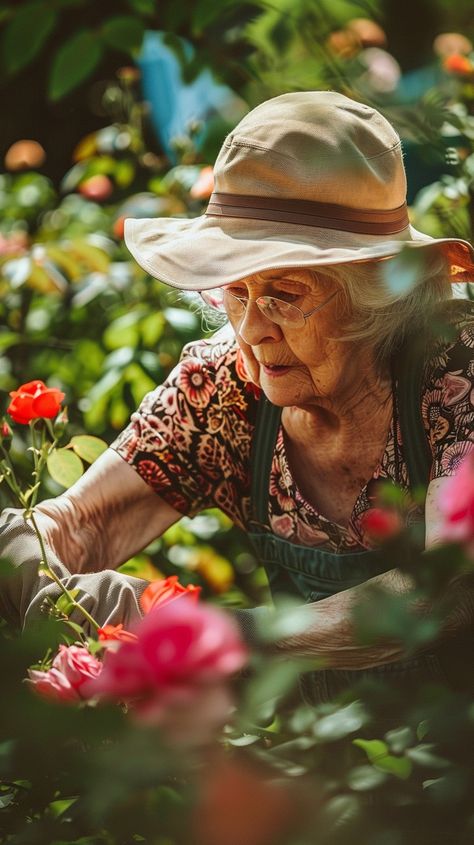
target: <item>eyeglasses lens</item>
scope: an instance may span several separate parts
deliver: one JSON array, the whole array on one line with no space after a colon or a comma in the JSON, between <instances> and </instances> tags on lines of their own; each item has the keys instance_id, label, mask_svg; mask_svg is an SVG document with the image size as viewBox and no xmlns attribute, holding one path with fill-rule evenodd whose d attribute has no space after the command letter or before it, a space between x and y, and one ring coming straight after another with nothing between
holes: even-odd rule
<instances>
[{"instance_id":1,"label":"eyeglasses lens","mask_svg":"<svg viewBox=\"0 0 474 845\"><path fill-rule=\"evenodd\" d=\"M255 300L255 304L266 318L280 325L290 325L294 327L300 327L304 325L304 316L300 309L293 305L275 297L263 296ZM243 316L248 303L246 299L237 297L225 289L220 288L204 291L200 294L207 304L221 312L226 312L230 317L237 318Z\"/></svg>"}]
</instances>

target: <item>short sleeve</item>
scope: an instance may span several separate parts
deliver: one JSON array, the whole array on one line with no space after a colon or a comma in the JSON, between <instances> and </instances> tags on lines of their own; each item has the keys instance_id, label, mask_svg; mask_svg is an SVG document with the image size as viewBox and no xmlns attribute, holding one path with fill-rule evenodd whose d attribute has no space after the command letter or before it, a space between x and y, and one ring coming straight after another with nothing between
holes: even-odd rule
<instances>
[{"instance_id":1,"label":"short sleeve","mask_svg":"<svg viewBox=\"0 0 474 845\"><path fill-rule=\"evenodd\" d=\"M433 456L431 479L454 475L463 459L469 452L474 451L474 322L470 322L459 329L456 338L438 349L426 366L424 387L422 395L422 411L423 421Z\"/></svg>"},{"instance_id":2,"label":"short sleeve","mask_svg":"<svg viewBox=\"0 0 474 845\"><path fill-rule=\"evenodd\" d=\"M178 364L164 383L146 395L137 411L132 415L129 425L112 444L112 448L137 471L140 476L169 504L181 513L191 515L209 507L220 507L237 525L245 524L249 495L249 455L256 410L255 398L239 371L239 361L235 337L220 333L209 340L198 341L187 345Z\"/></svg>"}]
</instances>

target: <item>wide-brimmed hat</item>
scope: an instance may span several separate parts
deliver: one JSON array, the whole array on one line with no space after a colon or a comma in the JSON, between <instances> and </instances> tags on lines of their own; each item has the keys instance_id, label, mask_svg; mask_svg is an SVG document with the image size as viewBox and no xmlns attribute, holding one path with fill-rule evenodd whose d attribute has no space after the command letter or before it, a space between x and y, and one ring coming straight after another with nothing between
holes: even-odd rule
<instances>
[{"instance_id":1,"label":"wide-brimmed hat","mask_svg":"<svg viewBox=\"0 0 474 845\"><path fill-rule=\"evenodd\" d=\"M400 138L389 122L373 108L331 91L311 91L285 94L266 101L247 114L225 140L214 166L214 191L204 214L194 219L175 218L129 219L125 220L125 243L137 262L147 273L177 288L198 291L216 287L265 270L293 267L313 267L388 258L407 248L441 249L447 259L449 281L474 280L474 250L467 241L454 238L435 239L414 229L409 222L406 201L406 181Z\"/></svg>"}]
</instances>

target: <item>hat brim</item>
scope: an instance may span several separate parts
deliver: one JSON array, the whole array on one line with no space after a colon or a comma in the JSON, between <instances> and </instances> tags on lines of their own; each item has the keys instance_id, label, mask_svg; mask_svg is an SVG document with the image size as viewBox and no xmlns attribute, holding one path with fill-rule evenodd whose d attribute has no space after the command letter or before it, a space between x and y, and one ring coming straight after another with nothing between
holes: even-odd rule
<instances>
[{"instance_id":1,"label":"hat brim","mask_svg":"<svg viewBox=\"0 0 474 845\"><path fill-rule=\"evenodd\" d=\"M314 267L346 263L363 262L392 257L407 248L441 249L446 256L450 269L447 281L462 282L474 280L474 249L468 241L454 238L435 239L409 226L401 232L386 239L378 235L369 235L269 221L214 217L203 215L196 218L129 218L125 220L125 243L137 263L151 276L179 289L197 291L214 288L266 270L294 267Z\"/></svg>"}]
</instances>

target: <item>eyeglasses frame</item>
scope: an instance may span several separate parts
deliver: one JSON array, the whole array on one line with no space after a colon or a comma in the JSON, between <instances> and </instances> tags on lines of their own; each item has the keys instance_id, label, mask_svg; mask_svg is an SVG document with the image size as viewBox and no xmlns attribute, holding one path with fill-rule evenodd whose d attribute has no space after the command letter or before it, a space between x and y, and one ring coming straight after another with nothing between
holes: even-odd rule
<instances>
[{"instance_id":1,"label":"eyeglasses frame","mask_svg":"<svg viewBox=\"0 0 474 845\"><path fill-rule=\"evenodd\" d=\"M270 299L277 301L290 306L299 312L303 321L302 323L297 322L293 323L295 328L301 328L306 323L306 319L323 308L326 305L339 293L339 289L332 293L330 297L320 304L306 313L300 308L292 303L288 303L284 300L271 295L258 297L254 300L246 299L237 296L229 291L226 291L227 295L244 305L244 309L241 315L245 314L248 303L253 301L259 309L260 313L262 313L264 317L277 325L282 325L262 311L259 305L259 300ZM200 295L209 306L214 308L219 312L220 310L206 301L202 294L209 291L200 291ZM292 325L291 319L287 325Z\"/></svg>"}]
</instances>

